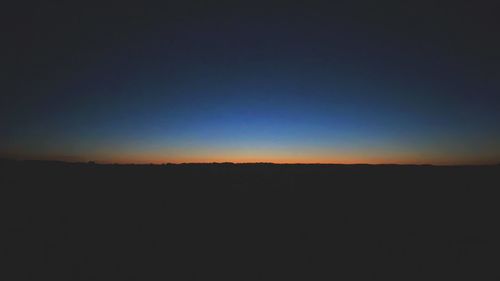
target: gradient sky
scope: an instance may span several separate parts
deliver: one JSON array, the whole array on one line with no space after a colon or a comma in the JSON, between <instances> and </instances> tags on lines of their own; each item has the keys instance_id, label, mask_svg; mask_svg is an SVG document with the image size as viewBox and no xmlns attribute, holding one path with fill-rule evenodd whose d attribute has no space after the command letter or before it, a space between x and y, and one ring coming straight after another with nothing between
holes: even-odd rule
<instances>
[{"instance_id":1,"label":"gradient sky","mask_svg":"<svg viewBox=\"0 0 500 281\"><path fill-rule=\"evenodd\" d=\"M253 1L248 4L179 1L184 3L149 6L118 1L108 6L70 3L11 6L5 21L4 68L0 101L0 154L6 157L126 163L202 162L405 163L459 164L500 163L500 51L498 3L477 1L454 2L424 1L383 3L379 1L347 1L301 4Z\"/></svg>"}]
</instances>

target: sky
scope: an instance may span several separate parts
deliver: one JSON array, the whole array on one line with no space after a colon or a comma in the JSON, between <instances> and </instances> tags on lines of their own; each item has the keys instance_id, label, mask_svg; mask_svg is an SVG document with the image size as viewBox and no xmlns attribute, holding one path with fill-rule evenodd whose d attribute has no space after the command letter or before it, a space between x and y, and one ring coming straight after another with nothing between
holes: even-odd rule
<instances>
[{"instance_id":1,"label":"sky","mask_svg":"<svg viewBox=\"0 0 500 281\"><path fill-rule=\"evenodd\" d=\"M165 1L161 6L115 1L94 6L90 3L11 3L2 19L3 33L0 108L0 156L9 158L122 163L242 162L312 163L488 164L500 162L500 29L499 5L493 1L327 1L323 2L263 1Z\"/></svg>"}]
</instances>

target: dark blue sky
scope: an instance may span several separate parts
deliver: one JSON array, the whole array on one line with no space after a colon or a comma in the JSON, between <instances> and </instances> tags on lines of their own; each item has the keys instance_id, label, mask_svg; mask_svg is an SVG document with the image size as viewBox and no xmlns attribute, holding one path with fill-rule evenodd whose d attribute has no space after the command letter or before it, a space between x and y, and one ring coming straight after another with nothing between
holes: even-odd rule
<instances>
[{"instance_id":1,"label":"dark blue sky","mask_svg":"<svg viewBox=\"0 0 500 281\"><path fill-rule=\"evenodd\" d=\"M0 152L9 157L118 162L209 162L216 161L265 162L384 163L495 163L500 161L500 51L498 4L491 2L422 2L414 3L367 1L346 1L317 3L255 2L246 4L203 2L149 6L120 1L111 5L39 4L11 8L7 21L8 29L4 49L6 74L2 77L4 93L1 98Z\"/></svg>"}]
</instances>

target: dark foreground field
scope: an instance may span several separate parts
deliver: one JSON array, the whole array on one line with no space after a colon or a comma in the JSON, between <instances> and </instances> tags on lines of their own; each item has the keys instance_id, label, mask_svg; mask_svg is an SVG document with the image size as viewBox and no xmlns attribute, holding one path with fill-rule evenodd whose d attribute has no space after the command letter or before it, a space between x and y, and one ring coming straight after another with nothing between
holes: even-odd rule
<instances>
[{"instance_id":1,"label":"dark foreground field","mask_svg":"<svg viewBox=\"0 0 500 281\"><path fill-rule=\"evenodd\" d=\"M6 161L1 164L1 200L2 256L6 258L1 271L1 280L286 280L500 280L500 166L467 167L331 165L203 165L125 166Z\"/></svg>"}]
</instances>

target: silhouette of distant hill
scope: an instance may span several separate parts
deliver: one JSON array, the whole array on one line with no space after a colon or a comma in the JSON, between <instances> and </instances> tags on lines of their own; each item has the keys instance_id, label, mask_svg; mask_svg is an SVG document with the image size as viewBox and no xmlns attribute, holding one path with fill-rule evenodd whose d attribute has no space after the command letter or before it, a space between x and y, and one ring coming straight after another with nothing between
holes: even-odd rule
<instances>
[{"instance_id":1,"label":"silhouette of distant hill","mask_svg":"<svg viewBox=\"0 0 500 281\"><path fill-rule=\"evenodd\" d=\"M61 164L74 165L83 165L87 164L92 165L136 166L163 166L167 165L192 166L205 166L209 165L224 166L236 165L245 166L254 165L258 166L267 165L277 165L288 166L292 165L309 166L362 166L414 166L435 166L442 167L446 166L453 167L463 167L467 166L476 167L481 166L485 167L490 166L498 166L500 163L496 164L466 164L448 165L442 164L438 165L432 164L400 164L396 163L386 164L376 164L360 163L354 164L332 163L284 163L262 162L243 162L239 163L231 162L196 162L174 163L170 163L168 162L159 164L149 163L151 164L137 163L102 163L94 161L80 162L71 162L60 160L42 160L32 159L20 160L8 158L0 158L0 163L6 164L15 162L20 163L26 163L44 165L56 164L63 165Z\"/></svg>"},{"instance_id":2,"label":"silhouette of distant hill","mask_svg":"<svg viewBox=\"0 0 500 281\"><path fill-rule=\"evenodd\" d=\"M56 161L21 161L1 160L1 204L4 216L2 223L4 230L3 254L7 259L4 270L21 280L87 279L118 280L191 280L204 279L259 280L315 280L346 276L353 280L371 280L381 276L391 276L399 280L423 280L428 278L482 280L498 275L500 231L497 226L500 210L499 204L500 166L363 165L269 164L231 164L106 165L91 163L68 163Z\"/></svg>"}]
</instances>

